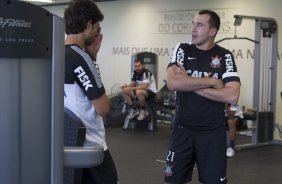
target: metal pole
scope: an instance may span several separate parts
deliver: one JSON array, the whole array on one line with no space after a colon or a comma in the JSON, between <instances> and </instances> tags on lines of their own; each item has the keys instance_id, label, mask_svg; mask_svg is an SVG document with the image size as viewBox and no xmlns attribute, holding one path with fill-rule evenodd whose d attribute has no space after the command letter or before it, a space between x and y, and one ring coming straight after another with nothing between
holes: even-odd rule
<instances>
[{"instance_id":1,"label":"metal pole","mask_svg":"<svg viewBox=\"0 0 282 184\"><path fill-rule=\"evenodd\" d=\"M65 54L64 49L65 51L64 44L64 24L62 19L54 15L53 18L53 36L52 41L53 39L52 48L53 48L52 55L52 97L51 102L52 100L51 107L51 141L51 184L62 184L63 182L64 155L64 142L63 144L64 136L64 128L63 124L64 120L64 104L63 100L64 93L63 89L64 89L64 63Z\"/></svg>"}]
</instances>

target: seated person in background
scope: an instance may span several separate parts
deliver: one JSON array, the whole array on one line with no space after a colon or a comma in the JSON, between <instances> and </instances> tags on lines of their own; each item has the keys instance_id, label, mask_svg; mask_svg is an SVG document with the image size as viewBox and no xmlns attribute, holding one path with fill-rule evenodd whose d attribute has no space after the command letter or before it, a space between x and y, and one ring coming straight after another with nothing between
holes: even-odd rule
<instances>
[{"instance_id":1,"label":"seated person in background","mask_svg":"<svg viewBox=\"0 0 282 184\"><path fill-rule=\"evenodd\" d=\"M145 100L147 99L154 98L156 95L157 90L156 88L156 84L154 78L154 77L151 72L147 69L143 67L143 63L139 60L135 60L134 65L135 69L132 74L131 83L127 85L127 84L122 85L121 88L121 94L126 103L129 105L130 109L127 118L132 119L136 116L138 115L137 119L139 120L143 120L149 113L146 111L145 106ZM140 106L140 110L137 109L134 105L133 101L136 97L138 101Z\"/></svg>"},{"instance_id":2,"label":"seated person in background","mask_svg":"<svg viewBox=\"0 0 282 184\"><path fill-rule=\"evenodd\" d=\"M243 113L239 106L237 105L235 105L225 104L225 114L226 118L225 118L228 128L229 143L228 141L226 156L229 157L234 157L235 155L235 144L236 136L237 128L236 130L237 122L243 119Z\"/></svg>"}]
</instances>

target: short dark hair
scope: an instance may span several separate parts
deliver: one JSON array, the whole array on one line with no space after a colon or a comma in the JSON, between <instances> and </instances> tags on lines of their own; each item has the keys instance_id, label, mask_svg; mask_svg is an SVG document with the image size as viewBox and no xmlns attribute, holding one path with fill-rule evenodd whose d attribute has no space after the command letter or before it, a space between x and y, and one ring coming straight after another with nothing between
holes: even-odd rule
<instances>
[{"instance_id":1,"label":"short dark hair","mask_svg":"<svg viewBox=\"0 0 282 184\"><path fill-rule=\"evenodd\" d=\"M87 23L87 22L91 20L93 25L97 22L104 20L104 16L101 12L98 7L94 2L93 0L72 0L67 7L64 12L65 30L65 31L67 35L72 34L77 34L84 31L86 29Z\"/></svg>"},{"instance_id":2,"label":"short dark hair","mask_svg":"<svg viewBox=\"0 0 282 184\"><path fill-rule=\"evenodd\" d=\"M143 65L143 61L139 59L137 59L133 62L136 63L141 63L139 64Z\"/></svg>"},{"instance_id":3,"label":"short dark hair","mask_svg":"<svg viewBox=\"0 0 282 184\"><path fill-rule=\"evenodd\" d=\"M219 15L215 12L210 10L202 10L197 13L200 15L207 14L211 17L210 18L209 22L210 28L216 28L218 31L220 27L220 19Z\"/></svg>"}]
</instances>

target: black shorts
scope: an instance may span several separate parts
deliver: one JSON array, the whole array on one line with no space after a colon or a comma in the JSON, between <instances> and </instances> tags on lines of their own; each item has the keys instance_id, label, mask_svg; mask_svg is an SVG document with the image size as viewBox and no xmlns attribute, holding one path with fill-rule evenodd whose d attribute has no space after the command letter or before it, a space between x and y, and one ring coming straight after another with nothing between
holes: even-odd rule
<instances>
[{"instance_id":1,"label":"black shorts","mask_svg":"<svg viewBox=\"0 0 282 184\"><path fill-rule=\"evenodd\" d=\"M156 97L156 93L155 93L150 90L146 90L146 98L144 99L149 100L154 99ZM133 91L134 95L133 99L137 99L136 92L136 90Z\"/></svg>"},{"instance_id":2,"label":"black shorts","mask_svg":"<svg viewBox=\"0 0 282 184\"><path fill-rule=\"evenodd\" d=\"M146 100L150 100L155 98L156 97L156 93L153 92L149 90L147 90L147 93Z\"/></svg>"},{"instance_id":3,"label":"black shorts","mask_svg":"<svg viewBox=\"0 0 282 184\"><path fill-rule=\"evenodd\" d=\"M225 126L220 127L214 130L204 131L192 131L188 129L179 126L175 126L172 132L170 139L169 148L168 153L166 159L166 166L164 171L165 175L165 182L170 183L183 183L191 181L194 167L196 163L197 165L199 176L199 182L206 184L223 184L227 183L226 172L227 167L226 150L226 133Z\"/></svg>"},{"instance_id":4,"label":"black shorts","mask_svg":"<svg viewBox=\"0 0 282 184\"><path fill-rule=\"evenodd\" d=\"M104 159L102 164L96 167L90 168L85 168L83 169L82 184L117 184L119 183L116 169L115 165L109 151L107 149L104 153Z\"/></svg>"}]
</instances>

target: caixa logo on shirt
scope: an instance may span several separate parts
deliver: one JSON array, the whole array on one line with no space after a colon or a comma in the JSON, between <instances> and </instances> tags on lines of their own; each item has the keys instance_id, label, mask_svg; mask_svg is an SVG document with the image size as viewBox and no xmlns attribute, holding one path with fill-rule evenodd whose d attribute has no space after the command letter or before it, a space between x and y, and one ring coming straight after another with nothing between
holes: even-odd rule
<instances>
[{"instance_id":1,"label":"caixa logo on shirt","mask_svg":"<svg viewBox=\"0 0 282 184\"><path fill-rule=\"evenodd\" d=\"M208 72L193 70L187 70L187 72L189 75L190 76L196 78L203 78L205 77L214 78L218 79L219 77L219 73Z\"/></svg>"},{"instance_id":2,"label":"caixa logo on shirt","mask_svg":"<svg viewBox=\"0 0 282 184\"><path fill-rule=\"evenodd\" d=\"M85 89L86 92L88 89L88 88L93 87L93 86L90 81L88 75L87 77L86 73L80 65L79 67L77 67L74 71L77 75L78 73L77 77L83 85Z\"/></svg>"}]
</instances>

